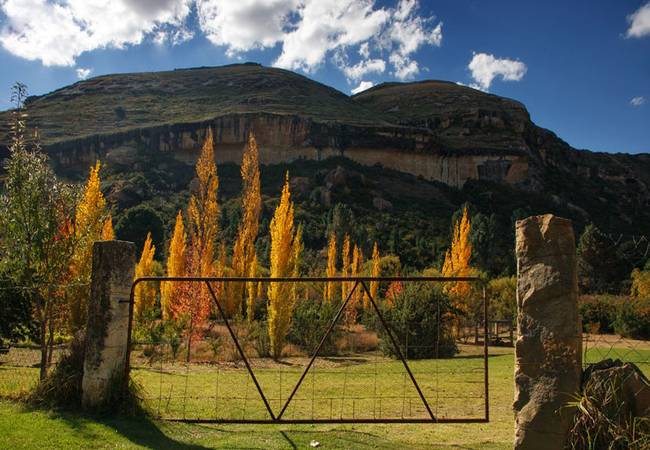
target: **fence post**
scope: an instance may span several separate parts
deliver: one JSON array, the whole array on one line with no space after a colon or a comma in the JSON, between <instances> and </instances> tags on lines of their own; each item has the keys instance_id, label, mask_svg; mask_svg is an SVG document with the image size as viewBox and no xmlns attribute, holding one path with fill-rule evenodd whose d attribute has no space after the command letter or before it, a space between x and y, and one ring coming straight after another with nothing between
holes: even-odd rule
<instances>
[{"instance_id":1,"label":"fence post","mask_svg":"<svg viewBox=\"0 0 650 450\"><path fill-rule=\"evenodd\" d=\"M84 374L82 384L82 400L84 407L90 408L101 405L106 399L109 390L113 388L121 389L123 385L124 367L127 347L130 291L134 279L135 269L135 243L114 240L112 241L98 241L93 244L92 270L84 353Z\"/></svg>"},{"instance_id":2,"label":"fence post","mask_svg":"<svg viewBox=\"0 0 650 450\"><path fill-rule=\"evenodd\" d=\"M573 411L562 408L580 388L582 372L582 338L579 312L575 242L571 220L559 218L549 214L531 217L516 224L518 335L515 347L515 429L514 450L559 450L563 448L569 429Z\"/></svg>"}]
</instances>

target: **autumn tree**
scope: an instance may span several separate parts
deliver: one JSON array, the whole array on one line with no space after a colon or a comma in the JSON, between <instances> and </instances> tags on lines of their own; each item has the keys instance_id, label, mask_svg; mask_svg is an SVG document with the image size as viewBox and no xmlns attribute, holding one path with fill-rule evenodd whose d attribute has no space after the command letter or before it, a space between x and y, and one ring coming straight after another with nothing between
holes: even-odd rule
<instances>
[{"instance_id":1,"label":"autumn tree","mask_svg":"<svg viewBox=\"0 0 650 450\"><path fill-rule=\"evenodd\" d=\"M105 208L106 204L100 189L100 180L99 176L100 164L98 160L94 167L91 167L89 177L85 187L83 197L77 206L75 220L75 234L79 245L72 260L72 267L73 279L77 286L73 291L70 297L69 310L69 326L72 333L85 327L86 320L87 301L89 294L89 286L92 268L92 248L95 241L102 239L102 233L105 227L107 233L112 232L112 227L105 226L106 216Z\"/></svg>"},{"instance_id":2,"label":"autumn tree","mask_svg":"<svg viewBox=\"0 0 650 450\"><path fill-rule=\"evenodd\" d=\"M286 182L283 189L280 203L276 209L270 225L271 242L270 273L272 278L282 278L290 276L295 267L296 241L294 237L294 212L293 203L290 199L288 172ZM280 357L284 345L294 303L291 299L291 286L286 283L275 282L270 284L268 291L269 302L267 306L268 318L268 328L271 344L271 354L276 360Z\"/></svg>"},{"instance_id":3,"label":"autumn tree","mask_svg":"<svg viewBox=\"0 0 650 450\"><path fill-rule=\"evenodd\" d=\"M25 85L18 84L13 87L14 93L12 100L16 106L13 112L12 139L9 158L5 161L6 175L4 190L0 195L0 247L0 271L2 276L10 281L9 289L16 288L15 297L25 297L29 299L39 331L39 344L41 352L40 378L45 376L52 349L55 319L54 312L58 302L62 301L61 285L68 283L70 278L68 262L73 255L76 243L72 223L76 195L75 191L59 181L48 164L46 155L41 152L38 146L32 147L26 144L24 136L25 131L23 101L26 95Z\"/></svg>"},{"instance_id":4,"label":"autumn tree","mask_svg":"<svg viewBox=\"0 0 650 450\"><path fill-rule=\"evenodd\" d=\"M650 299L650 260L643 270L638 269L634 269L632 273L632 285L631 292L634 297L641 298Z\"/></svg>"},{"instance_id":5,"label":"autumn tree","mask_svg":"<svg viewBox=\"0 0 650 450\"><path fill-rule=\"evenodd\" d=\"M447 250L442 272L444 277L468 277L470 269L469 262L471 256L472 246L468 239L470 230L470 223L467 217L467 209L465 209L461 220L456 222L451 248ZM454 300L454 306L462 309L465 305L465 300L469 294L469 287L467 282L456 282L446 284L445 291L451 295Z\"/></svg>"},{"instance_id":6,"label":"autumn tree","mask_svg":"<svg viewBox=\"0 0 650 450\"><path fill-rule=\"evenodd\" d=\"M167 277L181 277L186 276L186 270L185 266L186 256L186 241L187 237L185 231L181 211L179 210L177 215L173 234L169 248L169 253L167 261ZM161 288L161 306L163 321L172 317L171 312L171 305L177 302L178 296L176 289L177 283L171 282L163 282Z\"/></svg>"},{"instance_id":7,"label":"autumn tree","mask_svg":"<svg viewBox=\"0 0 650 450\"><path fill-rule=\"evenodd\" d=\"M255 256L254 244L258 234L259 221L261 209L260 180L257 143L251 132L248 145L245 147L241 169L243 187L242 192L242 214L238 229L234 247L232 265L234 277L247 277L251 273ZM242 298L248 298L247 312L252 311L253 307L250 303L252 296L246 296L246 287L249 283L236 283L234 295L236 300L235 309L239 313ZM247 320L253 320L250 315Z\"/></svg>"},{"instance_id":8,"label":"autumn tree","mask_svg":"<svg viewBox=\"0 0 650 450\"><path fill-rule=\"evenodd\" d=\"M326 277L331 278L336 275L336 236L335 231L332 231L329 238L328 247L328 259L326 271ZM326 283L325 299L329 302L333 301L334 295L334 291L335 283L331 281Z\"/></svg>"},{"instance_id":9,"label":"autumn tree","mask_svg":"<svg viewBox=\"0 0 650 450\"><path fill-rule=\"evenodd\" d=\"M363 287L358 286L353 293L351 297L345 312L345 321L348 326L348 328L356 323L360 301L362 297ZM354 278L358 277L363 267L363 255L359 247L355 243L352 255L352 260L350 268L350 276ZM353 288L355 283L350 283L348 290Z\"/></svg>"},{"instance_id":10,"label":"autumn tree","mask_svg":"<svg viewBox=\"0 0 650 450\"><path fill-rule=\"evenodd\" d=\"M101 233L101 240L113 240L114 238L114 231L112 225L112 217L110 213L108 213L108 216L104 222Z\"/></svg>"},{"instance_id":11,"label":"autumn tree","mask_svg":"<svg viewBox=\"0 0 650 450\"><path fill-rule=\"evenodd\" d=\"M380 254L379 254L377 242L374 243L372 258L372 277L377 279L380 275ZM370 295L375 302L377 301L379 282L377 281L370 281ZM368 307L368 297L364 292L364 308Z\"/></svg>"},{"instance_id":12,"label":"autumn tree","mask_svg":"<svg viewBox=\"0 0 650 450\"><path fill-rule=\"evenodd\" d=\"M155 288L152 282L141 282L136 285L134 295L134 318L140 322L143 322L143 311L152 309L154 305L155 295ZM152 245L151 235L148 234L139 262L136 264L134 281L140 278L153 276L153 259L156 247Z\"/></svg>"},{"instance_id":13,"label":"autumn tree","mask_svg":"<svg viewBox=\"0 0 650 450\"><path fill-rule=\"evenodd\" d=\"M347 278L351 269L350 264L350 239L348 234L345 234L344 240L342 248L342 265L341 267L342 277ZM351 286L349 282L342 282L342 303L346 300L348 294L352 286Z\"/></svg>"},{"instance_id":14,"label":"autumn tree","mask_svg":"<svg viewBox=\"0 0 650 450\"><path fill-rule=\"evenodd\" d=\"M206 139L196 166L196 172L198 183L196 196L192 195L188 209L191 243L189 251L192 255L192 269L189 274L196 276L212 276L214 271L213 262L215 254L214 249L218 228L217 221L220 209L217 201L219 181L217 174L217 169L214 159L213 137L211 128L208 128Z\"/></svg>"}]
</instances>

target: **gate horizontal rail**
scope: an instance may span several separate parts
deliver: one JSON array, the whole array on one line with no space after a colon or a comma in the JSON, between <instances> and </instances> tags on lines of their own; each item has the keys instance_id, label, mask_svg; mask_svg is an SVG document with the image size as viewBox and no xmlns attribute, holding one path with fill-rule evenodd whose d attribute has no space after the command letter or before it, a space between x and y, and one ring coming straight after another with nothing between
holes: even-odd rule
<instances>
[{"instance_id":1,"label":"gate horizontal rail","mask_svg":"<svg viewBox=\"0 0 650 450\"><path fill-rule=\"evenodd\" d=\"M329 423L484 423L489 421L488 357L489 327L484 327L482 360L484 405L482 417L442 417L435 415L394 335L393 331L384 318L368 287L368 283L456 283L461 282L478 283L482 289L483 305L482 311L484 324L488 319L487 290L485 281L474 277L307 277L291 278L199 277L143 277L134 281L131 291L130 301L130 315L128 329L129 336L125 366L126 382L128 382L131 369L132 335L134 323L133 314L135 300L136 286L143 282L200 283L206 287L237 351L246 368L247 374L253 382L268 414L269 419L242 418L160 417L165 420L195 423L305 424ZM404 404L402 408L402 417L345 418L341 417L318 418L314 417L313 406L315 400L312 396L312 418L289 418L283 417L292 403L294 397L317 358L323 346L340 319L352 297L357 289L367 298L389 340L395 354L403 367L418 395L414 397L409 397L409 409L412 405L411 400L418 398L426 410L425 417L404 417ZM281 411L276 415L269 401L278 399L268 398L259 382L242 346L213 287L213 283L347 283L349 291L317 347L285 402L280 394ZM346 398L341 397L341 416ZM170 390L168 404L173 395ZM404 378L404 389L406 389L406 378ZM217 382L217 402L218 400L218 380ZM188 349L188 362L191 355ZM330 411L333 406L330 399ZM375 390L377 381L375 373Z\"/></svg>"}]
</instances>

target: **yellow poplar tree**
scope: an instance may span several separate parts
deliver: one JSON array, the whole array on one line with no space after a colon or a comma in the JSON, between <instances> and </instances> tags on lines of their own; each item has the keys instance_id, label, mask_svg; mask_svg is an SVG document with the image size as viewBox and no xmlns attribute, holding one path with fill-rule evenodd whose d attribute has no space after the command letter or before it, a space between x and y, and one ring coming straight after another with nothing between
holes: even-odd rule
<instances>
[{"instance_id":1,"label":"yellow poplar tree","mask_svg":"<svg viewBox=\"0 0 650 450\"><path fill-rule=\"evenodd\" d=\"M143 313L145 310L152 309L154 305L155 295L155 289L152 282L141 282L136 285L134 295L134 316L141 324L143 321ZM156 247L152 245L151 233L148 233L140 259L135 268L135 276L134 281L139 278L153 276L153 259Z\"/></svg>"},{"instance_id":2,"label":"yellow poplar tree","mask_svg":"<svg viewBox=\"0 0 650 450\"><path fill-rule=\"evenodd\" d=\"M276 209L270 225L271 243L270 263L271 262L270 274L272 278L281 278L288 277L294 269L294 257L295 251L292 244L294 232L294 208L290 198L288 176L287 172L287 180L283 189L280 203ZM276 360L280 357L285 341L290 321L293 304L290 298L290 286L285 283L270 283L268 290L269 302L267 306L268 316L268 328L271 344L271 354Z\"/></svg>"},{"instance_id":3,"label":"yellow poplar tree","mask_svg":"<svg viewBox=\"0 0 650 450\"><path fill-rule=\"evenodd\" d=\"M186 270L185 266L186 258L186 234L184 230L184 226L181 211L179 210L176 220L173 234L169 248L169 253L167 261L167 277L181 277L186 276ZM171 311L171 307L178 295L175 288L176 284L172 282L162 282L161 305L163 320L167 320L172 317Z\"/></svg>"},{"instance_id":4,"label":"yellow poplar tree","mask_svg":"<svg viewBox=\"0 0 650 450\"><path fill-rule=\"evenodd\" d=\"M259 285L257 285L253 282L247 282L247 296L248 294L247 303L247 321L252 322L254 318L255 300L256 302L259 292ZM247 275L250 278L256 278L258 275L258 263L257 254L253 253L253 260L249 268L249 271Z\"/></svg>"},{"instance_id":5,"label":"yellow poplar tree","mask_svg":"<svg viewBox=\"0 0 650 450\"><path fill-rule=\"evenodd\" d=\"M101 234L101 239L104 240L113 240L114 238L114 233L112 225L112 215L109 213L104 223Z\"/></svg>"},{"instance_id":6,"label":"yellow poplar tree","mask_svg":"<svg viewBox=\"0 0 650 450\"><path fill-rule=\"evenodd\" d=\"M346 278L349 276L350 268L350 239L348 234L346 232L344 239L342 250L342 265L341 269L342 273L342 277ZM343 282L341 291L342 295L342 301L345 301L351 287L349 282Z\"/></svg>"},{"instance_id":7,"label":"yellow poplar tree","mask_svg":"<svg viewBox=\"0 0 650 450\"><path fill-rule=\"evenodd\" d=\"M372 258L372 277L375 278L379 277L379 266L380 256L377 243L374 243ZM378 281L370 281L370 294L374 301L377 302L378 291L378 287L379 285ZM364 297L364 308L368 307L368 298L366 294Z\"/></svg>"},{"instance_id":8,"label":"yellow poplar tree","mask_svg":"<svg viewBox=\"0 0 650 450\"><path fill-rule=\"evenodd\" d=\"M234 277L247 277L250 273L255 255L254 244L258 234L258 228L261 209L261 200L258 155L256 140L251 132L248 144L244 151L241 173L243 186L242 193L242 216L239 224L234 247L232 265ZM246 296L244 287L249 285L242 283L238 283L233 287L237 288L234 293L236 302L235 308L238 312L240 308L239 304ZM247 312L251 306L247 305Z\"/></svg>"},{"instance_id":9,"label":"yellow poplar tree","mask_svg":"<svg viewBox=\"0 0 650 450\"><path fill-rule=\"evenodd\" d=\"M105 206L105 201L99 187L100 183L99 172L100 164L99 160L90 170L89 178L86 184L83 197L77 206L75 220L75 236L79 245L72 259L71 270L73 277L73 282L79 285L71 292L70 299L69 323L70 331L74 333L85 326L87 315L86 307L90 289L87 285L90 281L92 266L92 246L94 242L101 239L104 226Z\"/></svg>"},{"instance_id":10,"label":"yellow poplar tree","mask_svg":"<svg viewBox=\"0 0 650 450\"><path fill-rule=\"evenodd\" d=\"M468 277L470 272L469 260L471 256L471 244L469 240L470 223L467 214L467 210L465 207L461 221L456 223L451 248L447 250L442 273L444 277ZM458 308L464 308L469 294L469 285L465 282L459 282L455 283L447 283L444 288L445 292L449 293L454 302L454 306Z\"/></svg>"},{"instance_id":11,"label":"yellow poplar tree","mask_svg":"<svg viewBox=\"0 0 650 450\"><path fill-rule=\"evenodd\" d=\"M214 161L213 136L211 128L208 128L206 139L196 166L196 172L198 180L198 189L197 196L192 195L188 211L190 227L192 260L198 261L197 273L191 274L199 276L211 276L213 272L214 249L217 232L217 220L220 210L217 200L218 188L219 184L216 165Z\"/></svg>"},{"instance_id":12,"label":"yellow poplar tree","mask_svg":"<svg viewBox=\"0 0 650 450\"><path fill-rule=\"evenodd\" d=\"M336 261L336 235L334 229L331 234L329 239L328 250L328 260L326 272L326 276L329 278L336 276L336 269L335 265ZM326 289L326 293L325 297L327 301L331 302L333 298L334 290L334 282L327 282Z\"/></svg>"},{"instance_id":13,"label":"yellow poplar tree","mask_svg":"<svg viewBox=\"0 0 650 450\"><path fill-rule=\"evenodd\" d=\"M301 223L297 228L293 242L292 253L292 261L293 269L291 275L292 277L296 278L300 276L300 265L302 260L302 256L304 249L304 243L302 238L303 232L303 227ZM294 302L297 300L299 294L298 291L299 287L300 287L298 283L292 283L292 298Z\"/></svg>"},{"instance_id":14,"label":"yellow poplar tree","mask_svg":"<svg viewBox=\"0 0 650 450\"><path fill-rule=\"evenodd\" d=\"M361 287L357 287L352 296L345 312L345 320L348 328L356 323L358 310L357 310L361 297L362 289ZM362 253L355 243L352 255L352 262L350 268L351 277L354 278L358 276L360 270L363 266L363 257ZM347 290L349 294L349 289L355 284L349 283Z\"/></svg>"},{"instance_id":15,"label":"yellow poplar tree","mask_svg":"<svg viewBox=\"0 0 650 450\"><path fill-rule=\"evenodd\" d=\"M650 298L650 270L646 269L647 270L634 269L631 276L632 278L632 290L631 288L632 295L638 298Z\"/></svg>"}]
</instances>

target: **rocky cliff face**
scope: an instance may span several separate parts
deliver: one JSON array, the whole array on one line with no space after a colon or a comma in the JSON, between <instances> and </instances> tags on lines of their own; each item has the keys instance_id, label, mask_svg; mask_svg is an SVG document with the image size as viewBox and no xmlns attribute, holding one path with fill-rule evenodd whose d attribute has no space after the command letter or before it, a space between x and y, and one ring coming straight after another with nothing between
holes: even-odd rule
<instances>
[{"instance_id":1,"label":"rocky cliff face","mask_svg":"<svg viewBox=\"0 0 650 450\"><path fill-rule=\"evenodd\" d=\"M216 162L239 162L249 133L254 133L258 141L261 164L288 162L301 158L315 160L341 155L366 165L378 164L458 187L470 180L498 181L538 193L556 186L555 178L578 176L593 183L605 183L607 189L640 205L650 204L650 163L648 155L608 155L575 150L549 131L535 126L521 103L447 82L389 83L378 86L351 98L302 76L287 71L247 64L233 66L144 74L113 75L87 80L44 96L30 98L27 105L31 125L39 128L44 148L58 165L85 169L98 158L110 165L127 166L137 163L141 152L168 154L189 164L196 160L209 126L214 130ZM0 142L8 143L8 130L0 128ZM0 113L1 123L8 123L7 113Z\"/></svg>"}]
</instances>

